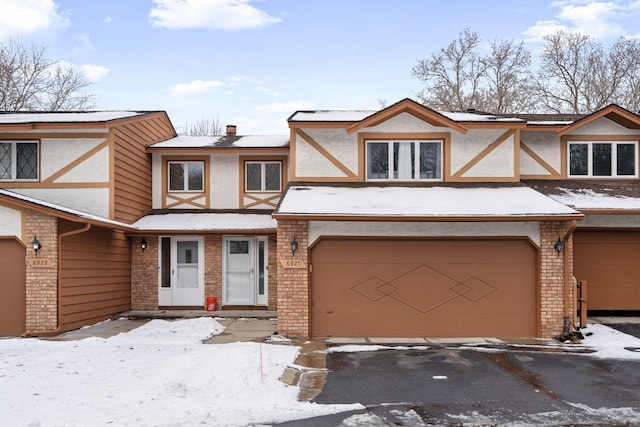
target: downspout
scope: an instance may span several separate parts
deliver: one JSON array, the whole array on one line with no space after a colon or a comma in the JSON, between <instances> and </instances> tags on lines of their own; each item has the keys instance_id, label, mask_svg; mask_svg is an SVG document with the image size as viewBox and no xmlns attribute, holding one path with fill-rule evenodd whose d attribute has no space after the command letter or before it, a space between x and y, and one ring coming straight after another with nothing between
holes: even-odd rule
<instances>
[{"instance_id":1,"label":"downspout","mask_svg":"<svg viewBox=\"0 0 640 427\"><path fill-rule=\"evenodd\" d=\"M60 316L62 304L60 294L61 296L61 267L62 255L61 251L62 245L62 239L69 236L86 232L91 228L91 224L87 223L85 226L79 229L69 231L58 235L58 249L57 282L57 326L55 330L42 331L26 333L25 336L54 336L59 334L62 326L60 320Z\"/></svg>"},{"instance_id":2,"label":"downspout","mask_svg":"<svg viewBox=\"0 0 640 427\"><path fill-rule=\"evenodd\" d=\"M573 314L570 309L571 303L571 294L570 285L571 279L569 276L569 254L567 244L567 239L572 235L576 228L577 224L576 220L572 220L570 226L564 236L563 241L565 243L564 252L564 321L562 337L569 338L572 332Z\"/></svg>"}]
</instances>

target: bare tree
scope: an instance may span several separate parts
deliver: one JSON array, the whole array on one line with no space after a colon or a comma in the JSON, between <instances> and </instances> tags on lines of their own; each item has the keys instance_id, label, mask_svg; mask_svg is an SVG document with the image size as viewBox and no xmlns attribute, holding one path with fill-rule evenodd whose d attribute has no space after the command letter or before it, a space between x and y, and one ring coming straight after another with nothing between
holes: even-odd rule
<instances>
[{"instance_id":1,"label":"bare tree","mask_svg":"<svg viewBox=\"0 0 640 427\"><path fill-rule=\"evenodd\" d=\"M186 135L193 136L217 136L222 135L222 126L220 125L220 121L218 117L213 118L209 119L203 117L200 120L193 124L186 123L182 132L181 133Z\"/></svg>"},{"instance_id":2,"label":"bare tree","mask_svg":"<svg viewBox=\"0 0 640 427\"><path fill-rule=\"evenodd\" d=\"M442 109L462 110L471 107L475 107L480 98L480 83L485 71L485 65L477 53L479 38L478 34L467 28L454 40L427 59L421 59L412 70L412 76L423 81L426 85L425 89L416 94L420 102Z\"/></svg>"},{"instance_id":3,"label":"bare tree","mask_svg":"<svg viewBox=\"0 0 640 427\"><path fill-rule=\"evenodd\" d=\"M9 111L54 111L85 110L93 107L94 97L85 91L90 84L82 72L70 65L66 65L47 58L45 47L32 45L24 45L20 40L12 39L6 44L0 46L0 110Z\"/></svg>"}]
</instances>

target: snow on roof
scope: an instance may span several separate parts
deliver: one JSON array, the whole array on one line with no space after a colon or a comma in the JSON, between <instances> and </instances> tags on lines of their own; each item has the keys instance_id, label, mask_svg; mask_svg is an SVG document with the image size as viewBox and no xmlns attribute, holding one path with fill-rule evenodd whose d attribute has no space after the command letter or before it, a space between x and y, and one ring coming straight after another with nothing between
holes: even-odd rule
<instances>
[{"instance_id":1,"label":"snow on roof","mask_svg":"<svg viewBox=\"0 0 640 427\"><path fill-rule=\"evenodd\" d=\"M121 111L97 111L93 112L65 112L17 113L0 113L0 124L46 123L67 122L72 123L81 122L102 122L125 118L133 117L144 114L143 112Z\"/></svg>"},{"instance_id":2,"label":"snow on roof","mask_svg":"<svg viewBox=\"0 0 640 427\"><path fill-rule=\"evenodd\" d=\"M131 225L137 229L147 231L201 231L224 230L232 231L235 230L275 230L277 227L276 221L268 214L236 213L216 213L204 212L202 213L178 213L156 214L146 215Z\"/></svg>"},{"instance_id":3,"label":"snow on roof","mask_svg":"<svg viewBox=\"0 0 640 427\"><path fill-rule=\"evenodd\" d=\"M319 110L315 111L296 111L289 119L289 121L296 122L358 122L377 112L376 110ZM456 122L526 122L520 118L508 117L503 117L490 114L482 114L467 112L457 112L435 111L438 113Z\"/></svg>"},{"instance_id":4,"label":"snow on roof","mask_svg":"<svg viewBox=\"0 0 640 427\"><path fill-rule=\"evenodd\" d=\"M263 136L259 135L235 136L189 136L181 135L149 146L153 148L242 148L264 148L285 147L289 145L289 135L267 135Z\"/></svg>"},{"instance_id":5,"label":"snow on roof","mask_svg":"<svg viewBox=\"0 0 640 427\"><path fill-rule=\"evenodd\" d=\"M133 228L129 225L124 223L74 209L41 200L11 191L0 189L0 194L11 198L58 211L62 213L67 214L91 221L101 222L107 225L114 225L120 228Z\"/></svg>"},{"instance_id":6,"label":"snow on roof","mask_svg":"<svg viewBox=\"0 0 640 427\"><path fill-rule=\"evenodd\" d=\"M292 186L285 194L275 215L327 216L408 217L476 217L480 218L509 216L514 217L557 216L582 216L579 212L528 187L476 187L472 188L444 187L360 187L309 186Z\"/></svg>"},{"instance_id":7,"label":"snow on roof","mask_svg":"<svg viewBox=\"0 0 640 427\"><path fill-rule=\"evenodd\" d=\"M640 210L640 198L627 196L611 193L599 192L589 188L577 189L557 188L557 194L549 194L549 197L561 203L575 207L577 209L611 209Z\"/></svg>"}]
</instances>

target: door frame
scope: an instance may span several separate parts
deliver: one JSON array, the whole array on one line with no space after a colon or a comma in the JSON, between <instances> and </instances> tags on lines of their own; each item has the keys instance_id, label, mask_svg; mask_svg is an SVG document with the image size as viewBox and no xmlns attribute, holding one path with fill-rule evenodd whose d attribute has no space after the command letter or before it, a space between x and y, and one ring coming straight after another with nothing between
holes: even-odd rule
<instances>
[{"instance_id":1,"label":"door frame","mask_svg":"<svg viewBox=\"0 0 640 427\"><path fill-rule=\"evenodd\" d=\"M240 236L228 235L222 237L222 305L229 305L227 302L227 266L229 242L235 240L245 240L249 242L249 250L251 258L251 267L254 272L252 276L253 286L253 304L249 304L258 307L264 307L268 306L268 272L269 268L268 257L268 236ZM260 287L262 279L262 292L260 292Z\"/></svg>"},{"instance_id":2,"label":"door frame","mask_svg":"<svg viewBox=\"0 0 640 427\"><path fill-rule=\"evenodd\" d=\"M158 236L158 306L193 306L204 307L205 297L204 265L205 261L204 253L205 249L203 236L191 235L174 235L170 236ZM174 304L175 297L174 293L176 289L177 281L177 243L180 241L197 241L198 245L198 274L198 301L190 304ZM163 238L169 238L169 267L172 273L169 273L170 285L167 287L163 287L163 269L165 265L163 262Z\"/></svg>"}]
</instances>

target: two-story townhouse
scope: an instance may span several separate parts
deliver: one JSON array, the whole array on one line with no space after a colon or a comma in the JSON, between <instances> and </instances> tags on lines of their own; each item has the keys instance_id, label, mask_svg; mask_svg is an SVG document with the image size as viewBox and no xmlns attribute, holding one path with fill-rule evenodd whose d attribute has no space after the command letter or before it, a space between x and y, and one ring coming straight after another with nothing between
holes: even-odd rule
<instances>
[{"instance_id":1,"label":"two-story townhouse","mask_svg":"<svg viewBox=\"0 0 640 427\"><path fill-rule=\"evenodd\" d=\"M446 337L451 336L550 337L573 331L575 311L575 279L589 282L590 302L595 309L626 310L640 308L640 246L638 239L640 205L637 190L640 117L614 105L587 116L501 116L472 112L438 112L406 99L380 111L298 111L288 119L291 132L290 184L273 216L278 220L279 271L278 304L278 331L291 336L378 337Z\"/></svg>"},{"instance_id":2,"label":"two-story townhouse","mask_svg":"<svg viewBox=\"0 0 640 427\"><path fill-rule=\"evenodd\" d=\"M152 178L150 158L146 151L147 144L174 137L176 133L165 112L68 112L64 113L0 113L0 335L54 334L108 318L131 307L131 251L127 233L134 230L129 224L146 214L152 206Z\"/></svg>"},{"instance_id":3,"label":"two-story townhouse","mask_svg":"<svg viewBox=\"0 0 640 427\"><path fill-rule=\"evenodd\" d=\"M206 302L205 298L215 298L216 309L276 310L277 271L276 222L271 215L288 183L289 136L238 136L235 125L228 125L225 136L198 137L180 136L149 145L147 151L152 157L153 193L153 210L133 224L137 231L133 239L132 308L142 310L181 308L202 308Z\"/></svg>"}]
</instances>

